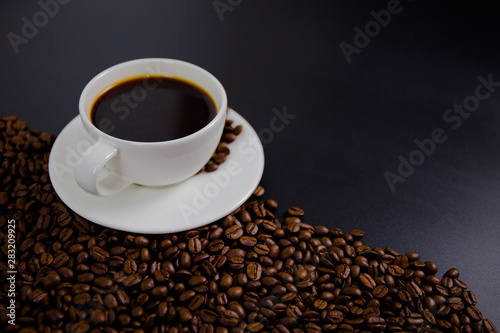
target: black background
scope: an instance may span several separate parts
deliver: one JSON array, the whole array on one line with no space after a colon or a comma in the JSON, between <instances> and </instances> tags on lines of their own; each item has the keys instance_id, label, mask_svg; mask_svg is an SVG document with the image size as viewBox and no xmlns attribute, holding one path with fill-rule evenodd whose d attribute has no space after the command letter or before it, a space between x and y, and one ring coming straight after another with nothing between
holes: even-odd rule
<instances>
[{"instance_id":1,"label":"black background","mask_svg":"<svg viewBox=\"0 0 500 333\"><path fill-rule=\"evenodd\" d=\"M266 197L277 199L283 212L290 205L302 207L306 212L304 220L310 224L341 228L345 232L357 228L365 230L364 243L372 247L390 247L401 253L412 251L420 253L422 261L432 260L439 266L439 277L453 266L461 270L461 278L477 296L479 310L500 327L500 135L500 86L454 129L442 117L448 109L474 95L481 76L500 83L499 30L499 6L493 1L456 2L401 0L389 23L373 33L368 44L352 54L349 64L340 47L341 42L354 45L357 26L362 30L374 18L371 12L385 10L391 1L301 1L223 0L231 9L219 15L213 1L117 1L68 1L29 38L15 50L8 36L21 35L24 23L43 9L37 1L1 0L0 5L0 91L1 115L14 115L28 121L29 127L57 135L76 114L80 91L93 76L110 66L131 59L147 57L177 58L194 63L212 72L225 86L231 107L246 118L260 134L266 133L277 110L295 117L281 130L263 138L266 157L265 172L261 183L266 189ZM393 193L384 177L386 171L398 174L399 155L407 159L417 147L414 141L427 139L436 128L442 128L447 139L436 147L403 183L397 183Z\"/></svg>"}]
</instances>

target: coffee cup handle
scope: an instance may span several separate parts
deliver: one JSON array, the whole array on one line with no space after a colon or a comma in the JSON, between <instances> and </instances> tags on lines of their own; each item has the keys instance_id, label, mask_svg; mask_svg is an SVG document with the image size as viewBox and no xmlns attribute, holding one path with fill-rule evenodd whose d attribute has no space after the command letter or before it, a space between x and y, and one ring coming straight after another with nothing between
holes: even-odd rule
<instances>
[{"instance_id":1,"label":"coffee cup handle","mask_svg":"<svg viewBox=\"0 0 500 333\"><path fill-rule=\"evenodd\" d=\"M108 196L116 193L133 183L130 179L111 171L105 166L112 158L116 157L118 153L118 149L114 146L102 140L99 140L86 150L82 155L75 169L75 178L78 185L86 191L92 194L100 196Z\"/></svg>"}]
</instances>

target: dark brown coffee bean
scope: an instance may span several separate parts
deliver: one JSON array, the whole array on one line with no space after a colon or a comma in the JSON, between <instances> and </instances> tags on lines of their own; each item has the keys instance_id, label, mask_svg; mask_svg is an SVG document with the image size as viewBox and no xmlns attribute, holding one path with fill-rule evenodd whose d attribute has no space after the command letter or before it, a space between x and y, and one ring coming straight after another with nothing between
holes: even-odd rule
<instances>
[{"instance_id":1,"label":"dark brown coffee bean","mask_svg":"<svg viewBox=\"0 0 500 333\"><path fill-rule=\"evenodd\" d=\"M355 286L347 286L343 288L342 287L341 294L344 295L354 298L358 298L361 297L362 294L361 289Z\"/></svg>"},{"instance_id":2,"label":"dark brown coffee bean","mask_svg":"<svg viewBox=\"0 0 500 333\"><path fill-rule=\"evenodd\" d=\"M259 263L255 262L250 262L247 267L247 274L250 279L255 281L260 279L263 271L262 267Z\"/></svg>"},{"instance_id":3,"label":"dark brown coffee bean","mask_svg":"<svg viewBox=\"0 0 500 333\"><path fill-rule=\"evenodd\" d=\"M103 289L109 289L113 285L113 281L109 278L104 276L100 276L96 278L95 278L94 282L95 286L96 286Z\"/></svg>"},{"instance_id":4,"label":"dark brown coffee bean","mask_svg":"<svg viewBox=\"0 0 500 333\"><path fill-rule=\"evenodd\" d=\"M72 271L71 268L67 267L62 267L58 269L57 272L62 278L63 279L67 281L72 279L74 275L73 269Z\"/></svg>"},{"instance_id":5,"label":"dark brown coffee bean","mask_svg":"<svg viewBox=\"0 0 500 333\"><path fill-rule=\"evenodd\" d=\"M244 233L242 228L241 227L237 225L234 225L230 227L225 231L225 235L228 239L233 240L239 239L243 234Z\"/></svg>"},{"instance_id":6,"label":"dark brown coffee bean","mask_svg":"<svg viewBox=\"0 0 500 333\"><path fill-rule=\"evenodd\" d=\"M223 153L229 154L230 150L227 143L225 142L220 142L217 147L216 150L218 152L225 152Z\"/></svg>"},{"instance_id":7,"label":"dark brown coffee bean","mask_svg":"<svg viewBox=\"0 0 500 333\"><path fill-rule=\"evenodd\" d=\"M260 224L261 227L266 230L270 231L274 231L278 229L278 226L272 221L267 220L263 220Z\"/></svg>"},{"instance_id":8,"label":"dark brown coffee bean","mask_svg":"<svg viewBox=\"0 0 500 333\"><path fill-rule=\"evenodd\" d=\"M53 257L51 253L45 252L40 257L40 264L46 266L51 264L53 260Z\"/></svg>"},{"instance_id":9,"label":"dark brown coffee bean","mask_svg":"<svg viewBox=\"0 0 500 333\"><path fill-rule=\"evenodd\" d=\"M202 245L200 239L196 237L195 238L191 238L188 243L188 247L190 252L193 253L200 253L202 249Z\"/></svg>"},{"instance_id":10,"label":"dark brown coffee bean","mask_svg":"<svg viewBox=\"0 0 500 333\"><path fill-rule=\"evenodd\" d=\"M153 298L157 298L159 299L167 297L168 293L168 288L165 286L160 286L153 288L150 293Z\"/></svg>"},{"instance_id":11,"label":"dark brown coffee bean","mask_svg":"<svg viewBox=\"0 0 500 333\"><path fill-rule=\"evenodd\" d=\"M224 241L221 239L215 239L211 241L210 242L208 246L209 251L213 252L217 252L221 251L224 247Z\"/></svg>"},{"instance_id":12,"label":"dark brown coffee bean","mask_svg":"<svg viewBox=\"0 0 500 333\"><path fill-rule=\"evenodd\" d=\"M484 331L489 333L492 332L497 332L497 330L495 326L493 324L489 319L484 319L483 322Z\"/></svg>"},{"instance_id":13,"label":"dark brown coffee bean","mask_svg":"<svg viewBox=\"0 0 500 333\"><path fill-rule=\"evenodd\" d=\"M140 283L142 278L140 274L138 273L134 273L128 276L123 279L122 284L126 287L130 287L136 285Z\"/></svg>"},{"instance_id":14,"label":"dark brown coffee bean","mask_svg":"<svg viewBox=\"0 0 500 333\"><path fill-rule=\"evenodd\" d=\"M71 326L71 332L74 333L84 333L89 331L90 327L89 323L87 321L83 320L80 321Z\"/></svg>"},{"instance_id":15,"label":"dark brown coffee bean","mask_svg":"<svg viewBox=\"0 0 500 333\"><path fill-rule=\"evenodd\" d=\"M474 306L470 306L466 308L466 311L469 316L472 320L479 321L483 319L483 317L481 311Z\"/></svg>"},{"instance_id":16,"label":"dark brown coffee bean","mask_svg":"<svg viewBox=\"0 0 500 333\"><path fill-rule=\"evenodd\" d=\"M322 299L316 299L313 304L314 308L317 310L323 310L328 306L328 302L326 300Z\"/></svg>"},{"instance_id":17,"label":"dark brown coffee bean","mask_svg":"<svg viewBox=\"0 0 500 333\"><path fill-rule=\"evenodd\" d=\"M128 305L130 301L130 297L128 295L124 290L120 289L118 289L116 293L116 298L120 303L124 305Z\"/></svg>"},{"instance_id":18,"label":"dark brown coffee bean","mask_svg":"<svg viewBox=\"0 0 500 333\"><path fill-rule=\"evenodd\" d=\"M208 309L202 309L200 312L200 316L202 320L203 321L207 323L214 323L217 319L218 315L213 311Z\"/></svg>"},{"instance_id":19,"label":"dark brown coffee bean","mask_svg":"<svg viewBox=\"0 0 500 333\"><path fill-rule=\"evenodd\" d=\"M366 319L366 324L369 330L370 329L372 331L384 331L386 328L386 322L384 318L375 316L371 316Z\"/></svg>"},{"instance_id":20,"label":"dark brown coffee bean","mask_svg":"<svg viewBox=\"0 0 500 333\"><path fill-rule=\"evenodd\" d=\"M90 269L94 274L101 275L106 274L108 271L108 269L106 265L102 263L95 263L91 265Z\"/></svg>"},{"instance_id":21,"label":"dark brown coffee bean","mask_svg":"<svg viewBox=\"0 0 500 333\"><path fill-rule=\"evenodd\" d=\"M278 204L275 200L271 199L269 199L265 201L265 206L272 211L273 211L277 210L278 206Z\"/></svg>"},{"instance_id":22,"label":"dark brown coffee bean","mask_svg":"<svg viewBox=\"0 0 500 333\"><path fill-rule=\"evenodd\" d=\"M228 259L229 263L229 266L234 269L240 269L244 268L244 258L240 257L232 257Z\"/></svg>"},{"instance_id":23,"label":"dark brown coffee bean","mask_svg":"<svg viewBox=\"0 0 500 333\"><path fill-rule=\"evenodd\" d=\"M373 296L377 298L382 298L386 296L388 292L388 287L384 285L380 285L375 288L374 288L373 292Z\"/></svg>"},{"instance_id":24,"label":"dark brown coffee bean","mask_svg":"<svg viewBox=\"0 0 500 333\"><path fill-rule=\"evenodd\" d=\"M64 318L64 314L60 311L56 309L50 309L45 312L45 318L49 321L55 323L59 322Z\"/></svg>"},{"instance_id":25,"label":"dark brown coffee bean","mask_svg":"<svg viewBox=\"0 0 500 333\"><path fill-rule=\"evenodd\" d=\"M232 133L223 133L221 140L224 142L230 143L236 140L236 134Z\"/></svg>"},{"instance_id":26,"label":"dark brown coffee bean","mask_svg":"<svg viewBox=\"0 0 500 333\"><path fill-rule=\"evenodd\" d=\"M77 284L73 285L71 289L72 295L76 295L84 293L87 293L90 289L90 285L82 283Z\"/></svg>"},{"instance_id":27,"label":"dark brown coffee bean","mask_svg":"<svg viewBox=\"0 0 500 333\"><path fill-rule=\"evenodd\" d=\"M252 208L252 210L255 216L259 218L263 218L266 217L267 213L267 211L263 203L258 203L260 204L255 204ZM241 219L245 222L248 223L252 221L251 217L250 219L246 218L247 219Z\"/></svg>"},{"instance_id":28,"label":"dark brown coffee bean","mask_svg":"<svg viewBox=\"0 0 500 333\"><path fill-rule=\"evenodd\" d=\"M341 264L336 267L336 275L343 279L347 279L350 274L350 266L346 264Z\"/></svg>"},{"instance_id":29,"label":"dark brown coffee bean","mask_svg":"<svg viewBox=\"0 0 500 333\"><path fill-rule=\"evenodd\" d=\"M250 332L260 332L264 328L264 324L260 322L253 322L248 325L246 329L247 330Z\"/></svg>"},{"instance_id":30,"label":"dark brown coffee bean","mask_svg":"<svg viewBox=\"0 0 500 333\"><path fill-rule=\"evenodd\" d=\"M459 278L460 274L459 270L455 268L450 268L444 275L445 277L454 278Z\"/></svg>"},{"instance_id":31,"label":"dark brown coffee bean","mask_svg":"<svg viewBox=\"0 0 500 333\"><path fill-rule=\"evenodd\" d=\"M100 262L105 262L110 259L110 255L108 252L101 248L97 246L93 246L90 250L89 253L90 255L95 261Z\"/></svg>"},{"instance_id":32,"label":"dark brown coffee bean","mask_svg":"<svg viewBox=\"0 0 500 333\"><path fill-rule=\"evenodd\" d=\"M293 215L291 216L296 216L300 217L304 215L304 211L300 208L296 207L289 207L288 210L288 214Z\"/></svg>"},{"instance_id":33,"label":"dark brown coffee bean","mask_svg":"<svg viewBox=\"0 0 500 333\"><path fill-rule=\"evenodd\" d=\"M292 257L296 250L294 246L287 246L289 247L285 247L280 253L279 258L281 260L285 260L291 257Z\"/></svg>"},{"instance_id":34,"label":"dark brown coffee bean","mask_svg":"<svg viewBox=\"0 0 500 333\"><path fill-rule=\"evenodd\" d=\"M207 172L213 172L217 170L218 168L218 164L214 162L211 161L209 162L205 165L205 169L203 169Z\"/></svg>"},{"instance_id":35,"label":"dark brown coffee bean","mask_svg":"<svg viewBox=\"0 0 500 333\"><path fill-rule=\"evenodd\" d=\"M200 264L200 268L201 272L205 275L210 277L214 277L217 273L217 269L216 268L212 263L207 260L205 260Z\"/></svg>"},{"instance_id":36,"label":"dark brown coffee bean","mask_svg":"<svg viewBox=\"0 0 500 333\"><path fill-rule=\"evenodd\" d=\"M73 303L76 305L81 305L86 304L90 302L91 298L90 294L89 294L85 292L84 293L80 293L75 295L73 298Z\"/></svg>"},{"instance_id":37,"label":"dark brown coffee bean","mask_svg":"<svg viewBox=\"0 0 500 333\"><path fill-rule=\"evenodd\" d=\"M241 298L241 297L243 293L243 288L239 286L235 286L230 288L229 288L227 292L227 296L232 299L236 299Z\"/></svg>"},{"instance_id":38,"label":"dark brown coffee bean","mask_svg":"<svg viewBox=\"0 0 500 333\"><path fill-rule=\"evenodd\" d=\"M61 242L65 242L69 240L72 237L73 233L73 229L69 228L65 228L63 229L62 229L59 235L59 239Z\"/></svg>"},{"instance_id":39,"label":"dark brown coffee bean","mask_svg":"<svg viewBox=\"0 0 500 333\"><path fill-rule=\"evenodd\" d=\"M182 323L186 323L190 321L193 317L192 312L191 314L190 310L185 307L180 307L178 311L177 310L179 319Z\"/></svg>"},{"instance_id":40,"label":"dark brown coffee bean","mask_svg":"<svg viewBox=\"0 0 500 333\"><path fill-rule=\"evenodd\" d=\"M369 289L373 289L377 286L376 283L370 275L366 273L363 273L359 275L359 279L362 284L367 288Z\"/></svg>"},{"instance_id":41,"label":"dark brown coffee bean","mask_svg":"<svg viewBox=\"0 0 500 333\"><path fill-rule=\"evenodd\" d=\"M77 281L81 283L89 283L93 281L94 279L94 274L91 272L84 272L86 273L79 274L77 277Z\"/></svg>"},{"instance_id":42,"label":"dark brown coffee bean","mask_svg":"<svg viewBox=\"0 0 500 333\"><path fill-rule=\"evenodd\" d=\"M107 308L113 309L118 307L118 303L116 298L115 295L111 294L107 294L104 298L103 300L104 304Z\"/></svg>"},{"instance_id":43,"label":"dark brown coffee bean","mask_svg":"<svg viewBox=\"0 0 500 333\"><path fill-rule=\"evenodd\" d=\"M404 269L399 266L395 265L390 265L387 270L388 270L389 274L396 277L400 277L404 275Z\"/></svg>"},{"instance_id":44,"label":"dark brown coffee bean","mask_svg":"<svg viewBox=\"0 0 500 333\"><path fill-rule=\"evenodd\" d=\"M196 276L192 276L187 282L187 285L190 287L195 287L207 283L207 278L202 275L194 275Z\"/></svg>"},{"instance_id":45,"label":"dark brown coffee bean","mask_svg":"<svg viewBox=\"0 0 500 333\"><path fill-rule=\"evenodd\" d=\"M221 278L219 284L221 288L229 289L233 284L233 280L234 282L232 275L225 273Z\"/></svg>"},{"instance_id":46,"label":"dark brown coffee bean","mask_svg":"<svg viewBox=\"0 0 500 333\"><path fill-rule=\"evenodd\" d=\"M423 297L425 295L424 293L418 286L414 281L409 281L406 286L406 290L409 292L412 297L417 298Z\"/></svg>"},{"instance_id":47,"label":"dark brown coffee bean","mask_svg":"<svg viewBox=\"0 0 500 333\"><path fill-rule=\"evenodd\" d=\"M132 259L127 259L124 263L124 269L127 274L129 274L129 275L134 273L137 272L137 263Z\"/></svg>"},{"instance_id":48,"label":"dark brown coffee bean","mask_svg":"<svg viewBox=\"0 0 500 333\"><path fill-rule=\"evenodd\" d=\"M238 325L239 321L239 317L237 313L231 310L223 310L219 315L218 320L221 325L228 327L234 327Z\"/></svg>"},{"instance_id":49,"label":"dark brown coffee bean","mask_svg":"<svg viewBox=\"0 0 500 333\"><path fill-rule=\"evenodd\" d=\"M67 253L66 252L62 252L57 255L56 255L52 261L52 266L55 268L59 268L66 264L66 263L69 259L69 257Z\"/></svg>"},{"instance_id":50,"label":"dark brown coffee bean","mask_svg":"<svg viewBox=\"0 0 500 333\"><path fill-rule=\"evenodd\" d=\"M185 302L192 299L196 294L196 292L192 290L186 290L179 295L178 300L181 302Z\"/></svg>"},{"instance_id":51,"label":"dark brown coffee bean","mask_svg":"<svg viewBox=\"0 0 500 333\"><path fill-rule=\"evenodd\" d=\"M140 236L136 236L134 240L134 243L137 248L142 248L147 247L150 243L149 239L143 236L139 235Z\"/></svg>"},{"instance_id":52,"label":"dark brown coffee bean","mask_svg":"<svg viewBox=\"0 0 500 333\"><path fill-rule=\"evenodd\" d=\"M38 230L43 230L47 229L50 225L52 221L51 217L48 215L40 215L38 218L36 226L37 226Z\"/></svg>"},{"instance_id":53,"label":"dark brown coffee bean","mask_svg":"<svg viewBox=\"0 0 500 333\"><path fill-rule=\"evenodd\" d=\"M57 287L61 282L61 277L56 271L52 271L44 277L42 279L42 283L43 287L47 290Z\"/></svg>"},{"instance_id":54,"label":"dark brown coffee bean","mask_svg":"<svg viewBox=\"0 0 500 333\"><path fill-rule=\"evenodd\" d=\"M464 291L463 293L463 297L465 302L470 305L474 305L474 307L477 303L477 299L475 295L472 291Z\"/></svg>"},{"instance_id":55,"label":"dark brown coffee bean","mask_svg":"<svg viewBox=\"0 0 500 333\"><path fill-rule=\"evenodd\" d=\"M240 243L244 246L251 247L255 246L257 244L257 240L255 237L249 236L243 236L239 238Z\"/></svg>"},{"instance_id":56,"label":"dark brown coffee bean","mask_svg":"<svg viewBox=\"0 0 500 333\"><path fill-rule=\"evenodd\" d=\"M45 299L48 295L48 293L40 289L35 289L30 293L28 297L30 301L34 303L38 303Z\"/></svg>"}]
</instances>

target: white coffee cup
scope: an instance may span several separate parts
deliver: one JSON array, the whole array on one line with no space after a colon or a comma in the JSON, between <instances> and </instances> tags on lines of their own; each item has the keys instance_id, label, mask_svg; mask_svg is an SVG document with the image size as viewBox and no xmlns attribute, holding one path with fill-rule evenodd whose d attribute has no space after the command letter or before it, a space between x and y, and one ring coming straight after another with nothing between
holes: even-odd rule
<instances>
[{"instance_id":1,"label":"white coffee cup","mask_svg":"<svg viewBox=\"0 0 500 333\"><path fill-rule=\"evenodd\" d=\"M180 60L160 58L146 58L125 62L106 69L91 80L82 91L79 102L79 113L85 129L91 137L97 138L96 142L83 153L75 171L76 182L84 190L95 195L104 196L115 194L133 183L148 186L163 186L180 182L196 174L208 161L218 145L224 128L227 109L227 96L222 84L209 72L195 65ZM216 105L217 113L214 119L201 129L187 136L168 141L154 142L141 142L124 140L105 133L96 127L90 120L90 111L97 96L104 90L119 81L133 76L149 74L180 78L195 83L209 93Z\"/></svg>"}]
</instances>

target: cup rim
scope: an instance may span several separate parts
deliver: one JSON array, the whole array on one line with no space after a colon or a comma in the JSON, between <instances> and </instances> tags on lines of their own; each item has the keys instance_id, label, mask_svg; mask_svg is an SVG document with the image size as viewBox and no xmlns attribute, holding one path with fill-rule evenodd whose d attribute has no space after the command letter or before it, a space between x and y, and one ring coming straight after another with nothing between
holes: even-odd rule
<instances>
[{"instance_id":1,"label":"cup rim","mask_svg":"<svg viewBox=\"0 0 500 333\"><path fill-rule=\"evenodd\" d=\"M221 82L212 74L205 69L192 63L182 60L170 58L137 58L116 64L103 70L96 75L86 84L79 97L79 114L86 128L90 128L99 133L99 135L111 141L137 145L149 145L149 146L179 143L181 141L189 141L194 140L208 131L222 118L226 117L228 107L227 98L227 94ZM123 67L142 62L146 63L171 62L181 63L185 66L194 68L210 78L221 92L221 101L218 107L216 116L207 124L202 128L191 134L178 138L169 140L149 142L150 141L138 141L122 139L111 135L104 132L95 126L90 120L84 106L86 98L93 84L112 71L117 71ZM205 89L200 83L193 82Z\"/></svg>"}]
</instances>

